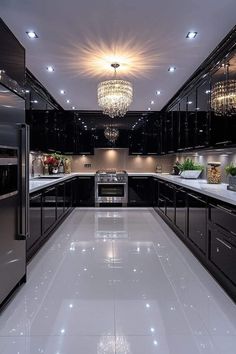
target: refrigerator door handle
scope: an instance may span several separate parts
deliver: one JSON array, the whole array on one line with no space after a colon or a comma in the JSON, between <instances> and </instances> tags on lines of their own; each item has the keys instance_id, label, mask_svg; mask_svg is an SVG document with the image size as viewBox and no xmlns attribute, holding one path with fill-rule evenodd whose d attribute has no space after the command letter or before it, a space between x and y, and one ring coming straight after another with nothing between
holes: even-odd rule
<instances>
[{"instance_id":1,"label":"refrigerator door handle","mask_svg":"<svg viewBox=\"0 0 236 354\"><path fill-rule=\"evenodd\" d=\"M19 172L19 189L20 193L19 204L18 233L18 240L26 240L29 236L29 126L25 124L18 124L20 137L20 141Z\"/></svg>"}]
</instances>

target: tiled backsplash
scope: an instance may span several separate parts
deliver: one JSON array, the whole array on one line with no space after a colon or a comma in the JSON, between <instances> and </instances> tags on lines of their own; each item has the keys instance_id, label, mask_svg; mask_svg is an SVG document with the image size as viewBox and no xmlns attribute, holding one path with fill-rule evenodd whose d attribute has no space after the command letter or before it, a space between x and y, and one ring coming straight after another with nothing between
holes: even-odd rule
<instances>
[{"instance_id":1,"label":"tiled backsplash","mask_svg":"<svg viewBox=\"0 0 236 354\"><path fill-rule=\"evenodd\" d=\"M130 156L128 153L128 149L107 149L95 149L94 155L73 156L72 161L72 171L75 172L79 171L83 172L96 171L100 169L114 169L125 170L129 172L154 172L159 164L159 157L153 156ZM167 172L171 171L171 167L169 159L162 161L162 171Z\"/></svg>"}]
</instances>

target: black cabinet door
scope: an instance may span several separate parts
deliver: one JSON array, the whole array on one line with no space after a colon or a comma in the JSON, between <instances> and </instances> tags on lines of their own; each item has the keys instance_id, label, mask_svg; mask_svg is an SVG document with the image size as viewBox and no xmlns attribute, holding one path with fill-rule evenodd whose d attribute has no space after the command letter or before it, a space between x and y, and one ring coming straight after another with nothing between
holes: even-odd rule
<instances>
[{"instance_id":1,"label":"black cabinet door","mask_svg":"<svg viewBox=\"0 0 236 354\"><path fill-rule=\"evenodd\" d=\"M72 207L72 181L70 180L65 182L65 210L67 210Z\"/></svg>"},{"instance_id":2,"label":"black cabinet door","mask_svg":"<svg viewBox=\"0 0 236 354\"><path fill-rule=\"evenodd\" d=\"M128 204L131 206L152 206L152 200L153 202L152 193L152 178L147 176L138 177L134 176L136 177L129 177L128 182Z\"/></svg>"},{"instance_id":3,"label":"black cabinet door","mask_svg":"<svg viewBox=\"0 0 236 354\"><path fill-rule=\"evenodd\" d=\"M57 186L57 217L58 219L63 215L65 207L65 183L63 182L64 183L59 183Z\"/></svg>"},{"instance_id":4,"label":"black cabinet door","mask_svg":"<svg viewBox=\"0 0 236 354\"><path fill-rule=\"evenodd\" d=\"M174 223L175 221L175 187L170 184L167 183L165 186L165 190L166 208L166 215L170 220L170 221Z\"/></svg>"},{"instance_id":5,"label":"black cabinet door","mask_svg":"<svg viewBox=\"0 0 236 354\"><path fill-rule=\"evenodd\" d=\"M94 177L95 176L79 176L77 180L77 197L78 205L81 206L85 206L87 207L92 206L90 207L94 206L95 202L95 189L94 182L95 184Z\"/></svg>"},{"instance_id":6,"label":"black cabinet door","mask_svg":"<svg viewBox=\"0 0 236 354\"><path fill-rule=\"evenodd\" d=\"M166 201L165 194L166 196L165 189L165 182L163 182L159 180L158 185L158 207L160 211L164 214L166 213Z\"/></svg>"},{"instance_id":7,"label":"black cabinet door","mask_svg":"<svg viewBox=\"0 0 236 354\"><path fill-rule=\"evenodd\" d=\"M27 240L27 251L41 238L42 234L42 194L40 193L35 193L37 194L32 194L30 197L30 211L29 209L30 217L30 236Z\"/></svg>"},{"instance_id":8,"label":"black cabinet door","mask_svg":"<svg viewBox=\"0 0 236 354\"><path fill-rule=\"evenodd\" d=\"M183 235L186 235L186 231L187 211L187 206L186 201L187 197L186 193L182 188L176 187L175 199L176 205L175 203L176 211L176 218L175 223L176 225Z\"/></svg>"},{"instance_id":9,"label":"black cabinet door","mask_svg":"<svg viewBox=\"0 0 236 354\"><path fill-rule=\"evenodd\" d=\"M223 272L226 277L236 285L236 269L235 265L236 253L236 237L228 235L224 233L218 228L212 228L209 230L210 242L210 260Z\"/></svg>"},{"instance_id":10,"label":"black cabinet door","mask_svg":"<svg viewBox=\"0 0 236 354\"><path fill-rule=\"evenodd\" d=\"M145 154L145 147L146 143L145 138L146 138L144 125L143 127L142 125L141 127L130 131L129 138L129 154L134 155L141 154L139 155Z\"/></svg>"},{"instance_id":11,"label":"black cabinet door","mask_svg":"<svg viewBox=\"0 0 236 354\"><path fill-rule=\"evenodd\" d=\"M57 198L56 187L51 187L53 188L46 189L43 194L43 201L42 206L43 204L43 234L47 233L52 227L56 221L57 203Z\"/></svg>"},{"instance_id":12,"label":"black cabinet door","mask_svg":"<svg viewBox=\"0 0 236 354\"><path fill-rule=\"evenodd\" d=\"M188 236L191 241L204 253L206 253L207 239L207 205L206 200L202 197L198 195L188 193Z\"/></svg>"},{"instance_id":13,"label":"black cabinet door","mask_svg":"<svg viewBox=\"0 0 236 354\"><path fill-rule=\"evenodd\" d=\"M159 187L159 183L158 179L154 178L153 179L152 185L153 201L153 205L154 209L158 209L158 203Z\"/></svg>"}]
</instances>

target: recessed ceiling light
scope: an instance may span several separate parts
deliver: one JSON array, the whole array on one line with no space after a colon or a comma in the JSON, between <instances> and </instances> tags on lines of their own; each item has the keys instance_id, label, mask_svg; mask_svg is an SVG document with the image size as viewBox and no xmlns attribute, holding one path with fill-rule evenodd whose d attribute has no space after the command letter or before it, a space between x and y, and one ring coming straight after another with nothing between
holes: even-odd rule
<instances>
[{"instance_id":1,"label":"recessed ceiling light","mask_svg":"<svg viewBox=\"0 0 236 354\"><path fill-rule=\"evenodd\" d=\"M68 99L67 98L66 103L70 103L70 100Z\"/></svg>"},{"instance_id":2,"label":"recessed ceiling light","mask_svg":"<svg viewBox=\"0 0 236 354\"><path fill-rule=\"evenodd\" d=\"M168 69L169 72L173 72L177 69L173 66L170 66Z\"/></svg>"},{"instance_id":3,"label":"recessed ceiling light","mask_svg":"<svg viewBox=\"0 0 236 354\"><path fill-rule=\"evenodd\" d=\"M52 66L48 66L47 69L48 72L54 72L54 68Z\"/></svg>"},{"instance_id":4,"label":"recessed ceiling light","mask_svg":"<svg viewBox=\"0 0 236 354\"><path fill-rule=\"evenodd\" d=\"M151 111L151 108L149 106L148 111Z\"/></svg>"},{"instance_id":5,"label":"recessed ceiling light","mask_svg":"<svg viewBox=\"0 0 236 354\"><path fill-rule=\"evenodd\" d=\"M65 90L60 90L60 93L64 95L65 94Z\"/></svg>"},{"instance_id":6,"label":"recessed ceiling light","mask_svg":"<svg viewBox=\"0 0 236 354\"><path fill-rule=\"evenodd\" d=\"M31 91L29 90L25 90L26 93L29 93Z\"/></svg>"},{"instance_id":7,"label":"recessed ceiling light","mask_svg":"<svg viewBox=\"0 0 236 354\"><path fill-rule=\"evenodd\" d=\"M155 104L154 103L154 101L151 101L151 105Z\"/></svg>"},{"instance_id":8,"label":"recessed ceiling light","mask_svg":"<svg viewBox=\"0 0 236 354\"><path fill-rule=\"evenodd\" d=\"M189 105L193 103L192 101L189 101L187 102Z\"/></svg>"},{"instance_id":9,"label":"recessed ceiling light","mask_svg":"<svg viewBox=\"0 0 236 354\"><path fill-rule=\"evenodd\" d=\"M74 111L76 107L74 106L72 106L72 108Z\"/></svg>"},{"instance_id":10,"label":"recessed ceiling light","mask_svg":"<svg viewBox=\"0 0 236 354\"><path fill-rule=\"evenodd\" d=\"M195 31L191 31L187 33L186 38L191 39L195 38L196 37L198 32Z\"/></svg>"},{"instance_id":11,"label":"recessed ceiling light","mask_svg":"<svg viewBox=\"0 0 236 354\"><path fill-rule=\"evenodd\" d=\"M161 92L158 90L156 91L156 95L160 95Z\"/></svg>"},{"instance_id":12,"label":"recessed ceiling light","mask_svg":"<svg viewBox=\"0 0 236 354\"><path fill-rule=\"evenodd\" d=\"M212 91L209 90L206 90L205 93L208 94Z\"/></svg>"},{"instance_id":13,"label":"recessed ceiling light","mask_svg":"<svg viewBox=\"0 0 236 354\"><path fill-rule=\"evenodd\" d=\"M33 31L27 31L26 33L30 39L33 39L38 38L38 35Z\"/></svg>"}]
</instances>

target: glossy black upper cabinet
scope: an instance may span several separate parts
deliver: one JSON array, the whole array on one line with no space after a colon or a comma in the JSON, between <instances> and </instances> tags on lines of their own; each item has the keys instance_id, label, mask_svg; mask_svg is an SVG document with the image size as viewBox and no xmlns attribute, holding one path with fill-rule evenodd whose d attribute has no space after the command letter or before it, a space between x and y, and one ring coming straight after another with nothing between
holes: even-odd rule
<instances>
[{"instance_id":1,"label":"glossy black upper cabinet","mask_svg":"<svg viewBox=\"0 0 236 354\"><path fill-rule=\"evenodd\" d=\"M210 103L211 81L209 75L202 83L197 86L196 93L196 121L195 138L194 136L195 142L195 148L199 148L208 147L210 140Z\"/></svg>"},{"instance_id":2,"label":"glossy black upper cabinet","mask_svg":"<svg viewBox=\"0 0 236 354\"><path fill-rule=\"evenodd\" d=\"M19 85L23 86L25 82L25 50L1 18L0 19L0 40L1 44L0 57L0 70L4 70L6 74L12 79L18 82Z\"/></svg>"},{"instance_id":3,"label":"glossy black upper cabinet","mask_svg":"<svg viewBox=\"0 0 236 354\"><path fill-rule=\"evenodd\" d=\"M145 153L146 138L145 131L145 127L143 124L142 126L129 132L129 154L132 155L144 155Z\"/></svg>"},{"instance_id":4,"label":"glossy black upper cabinet","mask_svg":"<svg viewBox=\"0 0 236 354\"><path fill-rule=\"evenodd\" d=\"M148 155L154 155L161 154L162 148L162 118L158 112L154 113L154 114L147 118L145 126L145 144L146 142L145 149L145 153Z\"/></svg>"}]
</instances>

